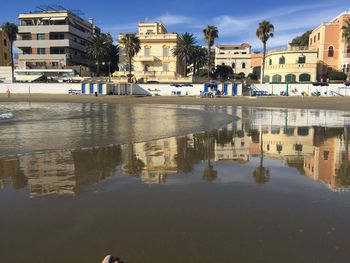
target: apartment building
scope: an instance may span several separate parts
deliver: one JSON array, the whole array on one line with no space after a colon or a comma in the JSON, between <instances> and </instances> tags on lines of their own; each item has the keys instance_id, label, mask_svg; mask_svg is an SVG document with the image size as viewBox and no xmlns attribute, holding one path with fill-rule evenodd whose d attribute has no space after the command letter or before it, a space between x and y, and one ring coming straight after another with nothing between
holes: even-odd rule
<instances>
[{"instance_id":1,"label":"apartment building","mask_svg":"<svg viewBox=\"0 0 350 263\"><path fill-rule=\"evenodd\" d=\"M246 77L248 74L252 72L251 61L251 44L243 43L239 45L217 45L215 48L215 66L220 65L224 65L231 66L235 74L244 73Z\"/></svg>"},{"instance_id":2,"label":"apartment building","mask_svg":"<svg viewBox=\"0 0 350 263\"><path fill-rule=\"evenodd\" d=\"M94 62L88 59L86 52L88 46L91 41L94 31L99 30L94 24L92 19L88 20L84 20L78 12L65 9L60 7L46 7L42 8L38 11L21 14L19 16L19 29L18 40L15 42L18 49L18 64L20 69L66 69L73 68L78 71L85 70L90 67L94 66Z\"/></svg>"},{"instance_id":3,"label":"apartment building","mask_svg":"<svg viewBox=\"0 0 350 263\"><path fill-rule=\"evenodd\" d=\"M10 66L11 64L11 50L10 43L4 31L0 27L0 66Z\"/></svg>"},{"instance_id":4,"label":"apartment building","mask_svg":"<svg viewBox=\"0 0 350 263\"><path fill-rule=\"evenodd\" d=\"M168 33L166 27L161 22L141 22L138 26L138 36L140 40L141 48L140 52L133 58L132 69L132 73L135 77L137 79L141 81L157 81L161 82L172 81L182 77L184 67L181 62L177 57L173 56L172 51L176 46L179 38L177 33ZM125 34L119 34L118 39L120 45L119 70L116 75L120 77L128 75L129 68L128 59L122 44L122 39Z\"/></svg>"},{"instance_id":5,"label":"apartment building","mask_svg":"<svg viewBox=\"0 0 350 263\"><path fill-rule=\"evenodd\" d=\"M319 68L319 74L323 79L327 73L328 68L332 68L336 70L340 70L346 73L348 73L350 69L350 44L346 42L343 36L342 32L342 28L345 24L350 18L350 11L344 12L329 22L323 23L313 30L309 38L309 46L317 50L319 55L318 59L323 62L323 66Z\"/></svg>"}]
</instances>

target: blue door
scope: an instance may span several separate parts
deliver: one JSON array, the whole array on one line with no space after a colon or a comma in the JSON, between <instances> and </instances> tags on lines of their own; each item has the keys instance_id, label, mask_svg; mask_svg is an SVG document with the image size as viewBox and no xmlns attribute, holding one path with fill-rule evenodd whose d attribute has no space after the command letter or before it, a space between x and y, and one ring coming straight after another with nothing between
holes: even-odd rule
<instances>
[{"instance_id":1,"label":"blue door","mask_svg":"<svg viewBox=\"0 0 350 263\"><path fill-rule=\"evenodd\" d=\"M90 94L93 94L94 92L94 84L92 83L90 83Z\"/></svg>"},{"instance_id":2,"label":"blue door","mask_svg":"<svg viewBox=\"0 0 350 263\"><path fill-rule=\"evenodd\" d=\"M208 93L209 89L209 84L206 83L204 86L204 92L207 93Z\"/></svg>"},{"instance_id":3,"label":"blue door","mask_svg":"<svg viewBox=\"0 0 350 263\"><path fill-rule=\"evenodd\" d=\"M98 93L101 94L103 93L103 86L100 82L100 84L98 84Z\"/></svg>"},{"instance_id":4,"label":"blue door","mask_svg":"<svg viewBox=\"0 0 350 263\"><path fill-rule=\"evenodd\" d=\"M113 95L116 95L116 86L114 85L113 84L112 89Z\"/></svg>"},{"instance_id":5,"label":"blue door","mask_svg":"<svg viewBox=\"0 0 350 263\"><path fill-rule=\"evenodd\" d=\"M218 90L218 85L216 84L213 85L213 90L217 92Z\"/></svg>"},{"instance_id":6,"label":"blue door","mask_svg":"<svg viewBox=\"0 0 350 263\"><path fill-rule=\"evenodd\" d=\"M233 84L233 94L232 92L233 96L237 96L238 94L238 84Z\"/></svg>"},{"instance_id":7,"label":"blue door","mask_svg":"<svg viewBox=\"0 0 350 263\"><path fill-rule=\"evenodd\" d=\"M223 87L223 93L224 95L228 95L228 85L226 82Z\"/></svg>"},{"instance_id":8,"label":"blue door","mask_svg":"<svg viewBox=\"0 0 350 263\"><path fill-rule=\"evenodd\" d=\"M85 83L83 83L82 86L82 91L81 89L82 94L85 94Z\"/></svg>"}]
</instances>

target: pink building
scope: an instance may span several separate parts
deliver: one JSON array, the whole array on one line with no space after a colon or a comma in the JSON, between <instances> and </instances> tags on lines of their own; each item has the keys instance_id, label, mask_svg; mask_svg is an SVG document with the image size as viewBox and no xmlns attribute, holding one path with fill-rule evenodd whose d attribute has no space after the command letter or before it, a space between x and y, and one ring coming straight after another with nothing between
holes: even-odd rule
<instances>
[{"instance_id":1,"label":"pink building","mask_svg":"<svg viewBox=\"0 0 350 263\"><path fill-rule=\"evenodd\" d=\"M330 22L323 23L313 30L309 38L309 46L317 49L320 62L320 66L318 70L318 78L321 79L321 78L325 80L328 68L330 68L348 73L350 66L350 44L345 41L342 34L342 28L350 17L350 12L348 11L341 14Z\"/></svg>"}]
</instances>

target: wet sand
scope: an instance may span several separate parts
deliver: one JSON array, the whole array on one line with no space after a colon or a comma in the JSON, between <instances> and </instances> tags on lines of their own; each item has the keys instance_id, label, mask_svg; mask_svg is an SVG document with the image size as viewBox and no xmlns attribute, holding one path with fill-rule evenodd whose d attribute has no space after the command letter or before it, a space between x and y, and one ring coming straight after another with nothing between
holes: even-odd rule
<instances>
[{"instance_id":1,"label":"wet sand","mask_svg":"<svg viewBox=\"0 0 350 263\"><path fill-rule=\"evenodd\" d=\"M255 98L247 97L210 98L204 98L189 96L178 97L174 96L145 97L127 96L102 96L96 97L92 95L71 95L41 94L31 94L31 102L76 102L105 103L128 104L166 104L189 105L202 105L245 106L266 107L289 108L314 109L339 110L350 110L350 97L259 97ZM0 94L0 102L11 102L28 101L30 97L26 94L13 94L8 99L6 94Z\"/></svg>"}]
</instances>

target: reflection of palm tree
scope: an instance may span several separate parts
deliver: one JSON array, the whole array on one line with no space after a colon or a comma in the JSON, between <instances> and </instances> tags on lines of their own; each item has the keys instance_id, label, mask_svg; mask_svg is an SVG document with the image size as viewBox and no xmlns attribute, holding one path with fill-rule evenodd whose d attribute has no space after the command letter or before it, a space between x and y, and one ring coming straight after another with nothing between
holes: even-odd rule
<instances>
[{"instance_id":1,"label":"reflection of palm tree","mask_svg":"<svg viewBox=\"0 0 350 263\"><path fill-rule=\"evenodd\" d=\"M209 133L207 133L207 150L208 166L204 169L203 174L203 179L209 182L210 182L214 181L217 177L217 171L216 171L211 163L210 156L210 140Z\"/></svg>"},{"instance_id":2,"label":"reflection of palm tree","mask_svg":"<svg viewBox=\"0 0 350 263\"><path fill-rule=\"evenodd\" d=\"M129 146L130 151L127 164L124 166L125 172L129 175L134 176L138 176L141 172L143 169L145 165L142 160L139 159L134 153L134 147L131 143Z\"/></svg>"},{"instance_id":3,"label":"reflection of palm tree","mask_svg":"<svg viewBox=\"0 0 350 263\"><path fill-rule=\"evenodd\" d=\"M255 169L253 172L253 176L255 183L262 185L270 181L269 169L268 169L263 166L263 144L263 133L264 132L260 131L261 134L260 139L260 163L259 167L255 168Z\"/></svg>"}]
</instances>

